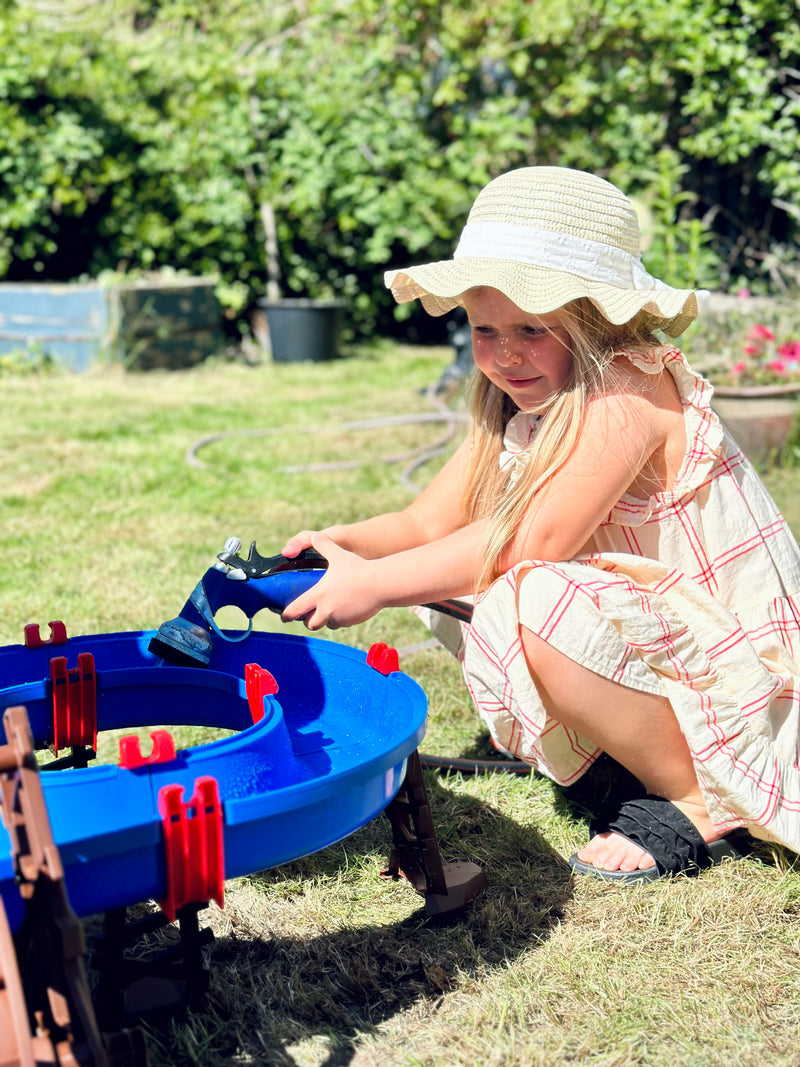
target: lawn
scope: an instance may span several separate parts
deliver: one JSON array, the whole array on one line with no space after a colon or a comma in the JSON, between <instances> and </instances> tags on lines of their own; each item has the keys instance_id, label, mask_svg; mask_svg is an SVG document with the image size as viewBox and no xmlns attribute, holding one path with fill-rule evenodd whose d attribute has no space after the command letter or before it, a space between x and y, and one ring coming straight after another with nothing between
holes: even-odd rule
<instances>
[{"instance_id":1,"label":"lawn","mask_svg":"<svg viewBox=\"0 0 800 1067\"><path fill-rule=\"evenodd\" d=\"M490 886L459 923L428 925L411 886L379 878L391 843L388 823L382 816L343 842L295 863L228 882L224 910L212 905L202 916L217 936L208 953L212 984L204 1009L146 1026L151 1063L161 1065L409 1065L492 1067L503 1065L787 1065L800 1063L800 875L793 855L763 847L753 859L708 870L701 877L627 888L570 877L564 858L588 837L581 800L535 775L440 775L430 771L425 776L444 859L482 864ZM294 531L401 507L413 497L400 456L436 442L446 431L440 422L393 423L390 417L435 411L427 390L452 359L451 350L384 346L327 364L255 364L221 361L184 372L135 375L102 368L83 375L2 377L6 416L0 429L3 569L0 579L0 644L20 642L25 623L62 619L71 634L148 629L175 615L230 534L270 554ZM365 648L380 640L402 650L401 664L427 691L431 715L423 750L438 755L489 755L485 734L474 716L457 667L444 652L424 646L426 632L410 611L397 609L331 638ZM768 473L767 484L800 534L799 472L787 467ZM416 469L410 479L421 486L436 468L433 461ZM258 617L259 628L281 629L277 616ZM460 411L462 397L450 393L446 402ZM178 743L201 740L188 732Z\"/></svg>"}]
</instances>

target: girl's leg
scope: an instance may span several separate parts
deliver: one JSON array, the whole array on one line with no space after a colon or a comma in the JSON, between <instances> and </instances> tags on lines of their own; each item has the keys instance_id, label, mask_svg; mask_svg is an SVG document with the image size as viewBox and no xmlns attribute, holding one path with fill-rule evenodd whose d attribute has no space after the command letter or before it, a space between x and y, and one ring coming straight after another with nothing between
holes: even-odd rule
<instances>
[{"instance_id":1,"label":"girl's leg","mask_svg":"<svg viewBox=\"0 0 800 1067\"><path fill-rule=\"evenodd\" d=\"M532 678L548 714L562 724L589 739L638 778L648 792L669 799L691 820L705 841L718 839L703 800L687 744L670 705L665 698L622 686L574 662L524 627L520 627L522 646ZM580 859L603 869L628 871L651 866L654 860L637 846L616 834L606 833L595 836L578 854Z\"/></svg>"}]
</instances>

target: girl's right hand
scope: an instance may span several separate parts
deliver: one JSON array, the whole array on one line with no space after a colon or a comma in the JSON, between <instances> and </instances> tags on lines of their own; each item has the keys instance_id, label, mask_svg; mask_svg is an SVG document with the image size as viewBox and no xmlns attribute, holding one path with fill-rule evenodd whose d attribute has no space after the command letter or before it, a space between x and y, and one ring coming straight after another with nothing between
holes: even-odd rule
<instances>
[{"instance_id":1,"label":"girl's right hand","mask_svg":"<svg viewBox=\"0 0 800 1067\"><path fill-rule=\"evenodd\" d=\"M379 611L383 605L370 569L374 564L353 553L341 548L325 533L314 534L313 547L329 562L323 578L285 607L281 616L284 622L301 620L309 630L317 630L324 626L333 629L350 626L366 621Z\"/></svg>"}]
</instances>

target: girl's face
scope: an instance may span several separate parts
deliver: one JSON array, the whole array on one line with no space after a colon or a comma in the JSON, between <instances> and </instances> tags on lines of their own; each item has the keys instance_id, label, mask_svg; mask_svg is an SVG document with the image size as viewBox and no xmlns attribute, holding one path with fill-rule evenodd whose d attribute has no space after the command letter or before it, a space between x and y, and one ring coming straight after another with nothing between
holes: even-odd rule
<instances>
[{"instance_id":1,"label":"girl's face","mask_svg":"<svg viewBox=\"0 0 800 1067\"><path fill-rule=\"evenodd\" d=\"M534 412L549 398L563 389L571 377L572 363L566 331L559 323L557 314L535 316L524 312L498 290L482 287L465 292L463 300L472 329L473 353L476 365L488 379L510 397L520 410Z\"/></svg>"}]
</instances>

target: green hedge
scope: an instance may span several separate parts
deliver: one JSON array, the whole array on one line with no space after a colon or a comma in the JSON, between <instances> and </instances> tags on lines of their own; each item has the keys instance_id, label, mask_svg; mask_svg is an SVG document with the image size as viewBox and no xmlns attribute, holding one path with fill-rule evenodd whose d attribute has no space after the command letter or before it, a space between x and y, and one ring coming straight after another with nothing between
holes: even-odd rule
<instances>
[{"instance_id":1,"label":"green hedge","mask_svg":"<svg viewBox=\"0 0 800 1067\"><path fill-rule=\"evenodd\" d=\"M513 166L550 162L592 170L607 176L640 201L651 232L646 264L673 283L764 290L793 285L800 206L800 28L795 0L457 0L311 0L281 3L240 0L79 0L4 2L0 10L0 275L10 280L53 279L165 268L218 276L232 322L241 322L267 282L259 206L268 202L276 212L283 292L345 296L356 332L415 328L416 320L396 325L409 309L394 309L381 284L385 267L450 253L473 195L489 178Z\"/></svg>"}]
</instances>

